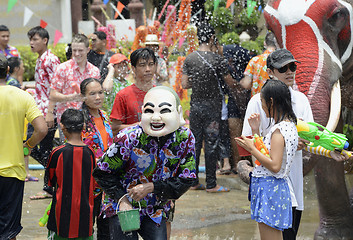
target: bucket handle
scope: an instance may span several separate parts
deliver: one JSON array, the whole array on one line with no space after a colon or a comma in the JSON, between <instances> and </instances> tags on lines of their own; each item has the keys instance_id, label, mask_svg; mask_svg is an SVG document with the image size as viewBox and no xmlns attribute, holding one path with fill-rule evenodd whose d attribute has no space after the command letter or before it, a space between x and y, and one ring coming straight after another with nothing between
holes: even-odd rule
<instances>
[{"instance_id":1,"label":"bucket handle","mask_svg":"<svg viewBox=\"0 0 353 240\"><path fill-rule=\"evenodd\" d=\"M127 193L123 195L119 200L117 204L116 213L117 214L118 213L118 209L121 201L125 196L128 196L128 193ZM139 207L139 211L141 211L141 206L140 201L138 201Z\"/></svg>"}]
</instances>

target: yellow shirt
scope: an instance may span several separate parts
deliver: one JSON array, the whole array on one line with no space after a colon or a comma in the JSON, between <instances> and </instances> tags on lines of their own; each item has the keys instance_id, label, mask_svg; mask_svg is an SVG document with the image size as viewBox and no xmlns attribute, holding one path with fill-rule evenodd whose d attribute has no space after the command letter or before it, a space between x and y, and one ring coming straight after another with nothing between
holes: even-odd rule
<instances>
[{"instance_id":1,"label":"yellow shirt","mask_svg":"<svg viewBox=\"0 0 353 240\"><path fill-rule=\"evenodd\" d=\"M25 180L26 174L24 163L23 145L24 123L26 117L30 123L36 118L42 115L40 111L37 107L34 98L28 93L16 87L10 86L0 86L0 176L7 177L13 177L23 181Z\"/></svg>"}]
</instances>

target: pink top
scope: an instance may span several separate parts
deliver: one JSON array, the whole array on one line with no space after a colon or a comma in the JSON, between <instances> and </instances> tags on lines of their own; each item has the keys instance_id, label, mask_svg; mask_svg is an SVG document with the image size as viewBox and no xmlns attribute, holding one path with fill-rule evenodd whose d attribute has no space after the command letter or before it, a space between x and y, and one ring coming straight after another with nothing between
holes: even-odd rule
<instances>
[{"instance_id":1,"label":"pink top","mask_svg":"<svg viewBox=\"0 0 353 240\"><path fill-rule=\"evenodd\" d=\"M60 59L49 50L47 50L38 58L36 62L35 75L35 85L36 83L35 91L35 95L36 103L38 107L44 116L46 116L48 110L49 100L50 88L52 79L56 68L60 63Z\"/></svg>"},{"instance_id":2,"label":"pink top","mask_svg":"<svg viewBox=\"0 0 353 240\"><path fill-rule=\"evenodd\" d=\"M83 72L80 72L79 67L75 60L71 59L59 65L56 70L50 87L55 90L65 95L74 94L76 89L75 86L76 84L80 85L83 80L87 78L93 78L100 79L100 74L99 69L92 64L87 61L86 66ZM57 118L59 123L62 114L66 109L71 108L79 109L83 103L79 102L75 102L58 102L56 106L57 106Z\"/></svg>"}]
</instances>

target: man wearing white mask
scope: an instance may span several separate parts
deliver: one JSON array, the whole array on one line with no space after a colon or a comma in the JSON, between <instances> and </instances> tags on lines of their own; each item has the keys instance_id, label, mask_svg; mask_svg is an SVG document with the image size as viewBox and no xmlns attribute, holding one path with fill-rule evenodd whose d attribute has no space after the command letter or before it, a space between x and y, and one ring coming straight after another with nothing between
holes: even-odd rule
<instances>
[{"instance_id":1,"label":"man wearing white mask","mask_svg":"<svg viewBox=\"0 0 353 240\"><path fill-rule=\"evenodd\" d=\"M196 178L195 159L195 138L189 129L182 126L185 122L182 115L182 110L179 98L173 90L167 87L159 86L149 90L145 96L142 108L141 123L124 129L118 134L114 142L102 158L93 174L97 182L110 197L109 204L103 207L103 213L106 217L110 217L110 233L111 239L138 239L138 234L144 239L167 239L166 220L171 207L171 200L177 199L193 185ZM132 237L122 232L119 220L116 214L117 203L120 198L119 212L139 207L138 200L141 205L140 215L142 219L140 229L132 232Z\"/></svg>"}]
</instances>

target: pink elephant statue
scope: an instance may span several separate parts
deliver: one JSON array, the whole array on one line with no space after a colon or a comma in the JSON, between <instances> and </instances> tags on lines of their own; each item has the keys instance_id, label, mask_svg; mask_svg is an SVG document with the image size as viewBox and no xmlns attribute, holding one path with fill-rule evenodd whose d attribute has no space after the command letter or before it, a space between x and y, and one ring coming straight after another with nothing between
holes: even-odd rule
<instances>
[{"instance_id":1,"label":"pink elephant statue","mask_svg":"<svg viewBox=\"0 0 353 240\"><path fill-rule=\"evenodd\" d=\"M353 107L353 53L353 20L352 1L332 0L269 0L264 10L264 15L268 27L275 35L280 46L291 51L295 58L301 62L298 66L296 78L296 87L307 95L312 108L315 122L326 125L328 129L339 131L340 129L336 129L341 113L341 105L351 108ZM330 159L314 155L304 165L304 174L314 168L316 185L320 214L320 224L315 234L315 239L353 239L353 213L351 205L353 197L349 195L345 181L343 164Z\"/></svg>"}]
</instances>

